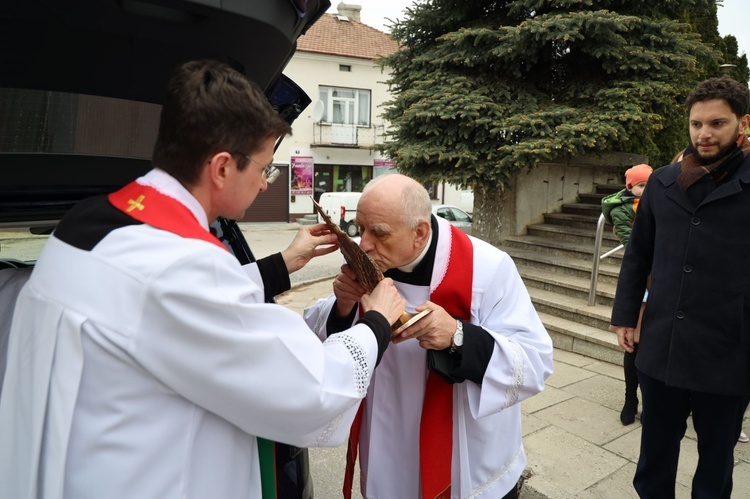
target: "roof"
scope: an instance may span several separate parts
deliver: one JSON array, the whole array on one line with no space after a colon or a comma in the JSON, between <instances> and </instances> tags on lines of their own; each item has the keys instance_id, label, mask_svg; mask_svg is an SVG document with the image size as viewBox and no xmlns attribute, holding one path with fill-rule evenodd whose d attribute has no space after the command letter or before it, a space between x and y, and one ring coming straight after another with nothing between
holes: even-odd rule
<instances>
[{"instance_id":1,"label":"roof","mask_svg":"<svg viewBox=\"0 0 750 499\"><path fill-rule=\"evenodd\" d=\"M325 14L309 29L305 35L298 37L297 52L318 53L339 56L343 56L373 60L380 56L390 55L398 50L398 43L386 33L357 21L351 19L341 20L334 14Z\"/></svg>"}]
</instances>

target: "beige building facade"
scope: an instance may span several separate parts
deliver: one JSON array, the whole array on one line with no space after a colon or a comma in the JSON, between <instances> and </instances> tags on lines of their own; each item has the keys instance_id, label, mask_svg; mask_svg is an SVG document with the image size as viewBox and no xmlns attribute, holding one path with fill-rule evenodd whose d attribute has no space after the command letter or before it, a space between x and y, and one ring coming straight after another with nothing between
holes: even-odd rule
<instances>
[{"instance_id":1,"label":"beige building facade","mask_svg":"<svg viewBox=\"0 0 750 499\"><path fill-rule=\"evenodd\" d=\"M288 213L278 213L290 221L313 212L312 197L317 197L324 192L360 192L370 178L392 170L393 163L373 148L384 142L389 123L381 117L384 104L390 100L387 68L381 68L378 58L398 50L398 45L388 34L359 22L359 6L338 4L339 14L325 14L298 41L297 50L283 72L310 97L312 102L293 123L293 135L284 139L275 155L275 163L287 171L288 186L281 190L276 186L263 196L288 196ZM470 191L460 191L443 184L430 188L434 203L453 204L471 212L473 196Z\"/></svg>"}]
</instances>

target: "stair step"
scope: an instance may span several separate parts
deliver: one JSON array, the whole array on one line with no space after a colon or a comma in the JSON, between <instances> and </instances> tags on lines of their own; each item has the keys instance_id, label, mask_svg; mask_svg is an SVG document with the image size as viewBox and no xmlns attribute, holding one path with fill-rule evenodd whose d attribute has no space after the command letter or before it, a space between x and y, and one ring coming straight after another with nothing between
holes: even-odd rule
<instances>
[{"instance_id":1,"label":"stair step","mask_svg":"<svg viewBox=\"0 0 750 499\"><path fill-rule=\"evenodd\" d=\"M601 192L595 192L593 193L579 193L579 202L587 204L593 204L601 207L601 200L605 197L609 195L609 194Z\"/></svg>"},{"instance_id":2,"label":"stair step","mask_svg":"<svg viewBox=\"0 0 750 499\"><path fill-rule=\"evenodd\" d=\"M569 275L557 275L545 270L536 268L519 266L519 272L527 287L532 287L549 291L566 296L577 298L581 300L588 301L590 290L590 279L583 278ZM612 307L614 299L616 285L611 283L605 283L599 282L597 286L596 295L596 302L606 306Z\"/></svg>"},{"instance_id":3,"label":"stair step","mask_svg":"<svg viewBox=\"0 0 750 499\"><path fill-rule=\"evenodd\" d=\"M625 188L625 184L598 184L594 187L597 193L601 193L607 195L617 192Z\"/></svg>"},{"instance_id":4,"label":"stair step","mask_svg":"<svg viewBox=\"0 0 750 499\"><path fill-rule=\"evenodd\" d=\"M579 259L530 250L526 250L506 247L505 250L513 259L517 266L521 266L545 269L554 275L565 274L583 278L590 282L591 278L592 262ZM620 265L608 263L601 263L599 269L598 283L605 283L616 284L619 274Z\"/></svg>"},{"instance_id":5,"label":"stair step","mask_svg":"<svg viewBox=\"0 0 750 499\"><path fill-rule=\"evenodd\" d=\"M616 335L608 330L623 250L599 261L599 272L594 306L588 306L594 255L594 241L601 212L601 198L622 189L623 185L597 185L594 193L581 193L577 202L562 205L561 213L548 213L544 215L544 222L527 226L527 235L505 237L502 247L513 259L539 315L557 348L577 353L616 365L622 365L623 353L617 342ZM604 226L601 254L619 245L619 241L613 233L611 223Z\"/></svg>"},{"instance_id":6,"label":"stair step","mask_svg":"<svg viewBox=\"0 0 750 499\"><path fill-rule=\"evenodd\" d=\"M538 236L509 236L504 239L503 245L504 247L538 251L547 253L586 260L593 261L593 244L584 245L566 241L560 241L551 238ZM622 259L622 251L619 251L603 260L603 263L615 263L619 265ZM605 241L600 251L603 253L617 246L616 245Z\"/></svg>"},{"instance_id":7,"label":"stair step","mask_svg":"<svg viewBox=\"0 0 750 499\"><path fill-rule=\"evenodd\" d=\"M309 218L306 216L304 217L298 218L297 217L296 222L301 225L314 225L318 223L317 218Z\"/></svg>"},{"instance_id":8,"label":"stair step","mask_svg":"<svg viewBox=\"0 0 750 499\"><path fill-rule=\"evenodd\" d=\"M587 306L587 301L579 298L563 295L546 290L531 287L527 289L538 312L543 312L598 329L600 330L607 331L610 324L610 319L612 310L610 306L605 305L598 303L592 306Z\"/></svg>"},{"instance_id":9,"label":"stair step","mask_svg":"<svg viewBox=\"0 0 750 499\"><path fill-rule=\"evenodd\" d=\"M544 222L548 224L583 228L591 231L595 231L598 223L598 215L592 215L568 213L549 213L544 215ZM612 232L611 226L613 225L605 223L605 232Z\"/></svg>"},{"instance_id":10,"label":"stair step","mask_svg":"<svg viewBox=\"0 0 750 499\"><path fill-rule=\"evenodd\" d=\"M532 224L526 227L528 235L533 236L551 237L557 240L574 242L582 244L589 244L593 248L596 232L589 229L542 223L540 224ZM608 245L614 247L620 244L619 240L611 230L604 230L602 236L602 245Z\"/></svg>"},{"instance_id":11,"label":"stair step","mask_svg":"<svg viewBox=\"0 0 750 499\"><path fill-rule=\"evenodd\" d=\"M621 366L623 359L623 350L618 346L616 335L606 330L602 330L544 313L538 313L553 342L554 346L559 349L580 354L585 356Z\"/></svg>"},{"instance_id":12,"label":"stair step","mask_svg":"<svg viewBox=\"0 0 750 499\"><path fill-rule=\"evenodd\" d=\"M601 213L601 205L599 205L588 203L567 203L562 205L562 213L581 214L586 215L593 216L597 218Z\"/></svg>"}]
</instances>

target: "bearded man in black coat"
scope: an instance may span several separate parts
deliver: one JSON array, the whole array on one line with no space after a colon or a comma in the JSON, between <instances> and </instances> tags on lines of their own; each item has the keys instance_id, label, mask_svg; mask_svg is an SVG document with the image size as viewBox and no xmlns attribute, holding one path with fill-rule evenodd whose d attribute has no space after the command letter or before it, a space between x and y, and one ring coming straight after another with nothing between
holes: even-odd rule
<instances>
[{"instance_id":1,"label":"bearded man in black coat","mask_svg":"<svg viewBox=\"0 0 750 499\"><path fill-rule=\"evenodd\" d=\"M648 276L652 275L648 301L642 324L637 365L643 400L641 452L633 482L640 498L673 498L680 446L691 413L698 440L699 461L692 483L692 498L729 498L732 490L733 451L741 430L742 419L750 391L750 221L750 145L744 132L750 123L750 96L747 87L727 77L705 80L694 89L688 99L690 145L680 162L657 169L649 179L639 207L620 273L611 322L625 351L633 350L633 335Z\"/></svg>"}]
</instances>

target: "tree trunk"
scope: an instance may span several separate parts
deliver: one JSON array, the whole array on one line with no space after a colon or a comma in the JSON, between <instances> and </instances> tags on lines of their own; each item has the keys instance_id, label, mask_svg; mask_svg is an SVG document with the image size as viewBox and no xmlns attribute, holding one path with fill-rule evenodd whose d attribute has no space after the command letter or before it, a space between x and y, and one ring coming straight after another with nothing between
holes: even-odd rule
<instances>
[{"instance_id":1,"label":"tree trunk","mask_svg":"<svg viewBox=\"0 0 750 499\"><path fill-rule=\"evenodd\" d=\"M513 199L513 192L503 184L489 188L477 185L474 190L474 215L472 231L473 235L495 246L500 246L510 227L505 227L506 223L505 217L512 217L512 209L510 205Z\"/></svg>"}]
</instances>

